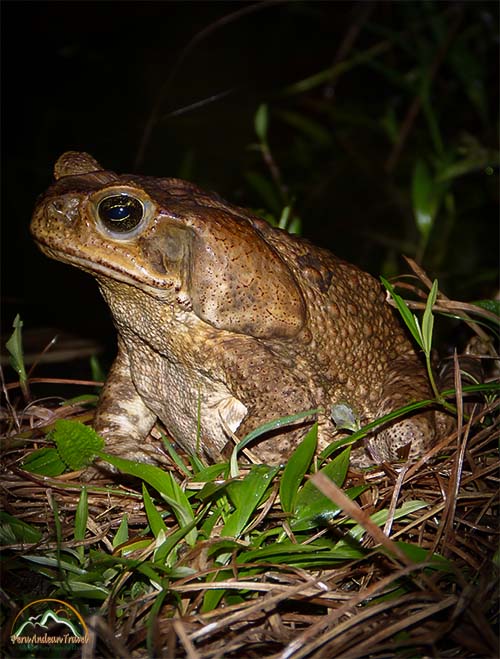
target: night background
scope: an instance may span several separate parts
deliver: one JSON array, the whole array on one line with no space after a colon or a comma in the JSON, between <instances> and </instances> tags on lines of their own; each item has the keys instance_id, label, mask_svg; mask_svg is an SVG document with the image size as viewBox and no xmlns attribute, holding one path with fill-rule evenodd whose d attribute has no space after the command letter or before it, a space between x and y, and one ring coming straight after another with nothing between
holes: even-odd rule
<instances>
[{"instance_id":1,"label":"night background","mask_svg":"<svg viewBox=\"0 0 500 659\"><path fill-rule=\"evenodd\" d=\"M284 206L291 204L302 234L375 275L407 272L400 254L416 257L449 296L468 301L496 295L498 276L498 4L490 2L2 2L2 300L2 331L8 336L15 313L20 313L25 331L50 326L99 341L113 352L114 336L110 316L91 276L43 257L29 237L28 225L37 196L49 185L55 160L65 150L87 150L107 169L159 176L180 176L221 194L233 203L254 208L277 220ZM275 168L275 178L262 157L253 123L258 107L265 103L268 108L267 141ZM428 235L415 222L416 207L429 211L432 227Z\"/></svg>"}]
</instances>

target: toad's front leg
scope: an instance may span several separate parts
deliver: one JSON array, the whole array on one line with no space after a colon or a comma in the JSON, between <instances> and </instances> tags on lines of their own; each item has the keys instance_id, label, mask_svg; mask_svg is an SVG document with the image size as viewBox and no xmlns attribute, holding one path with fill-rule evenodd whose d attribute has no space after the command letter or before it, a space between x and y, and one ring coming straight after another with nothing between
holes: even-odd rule
<instances>
[{"instance_id":1,"label":"toad's front leg","mask_svg":"<svg viewBox=\"0 0 500 659\"><path fill-rule=\"evenodd\" d=\"M105 440L105 450L110 453L136 462L161 463L164 459L160 449L144 442L158 417L147 407L138 392L131 377L129 356L120 339L118 345L118 354L111 368L101 394L94 422L94 428Z\"/></svg>"}]
</instances>

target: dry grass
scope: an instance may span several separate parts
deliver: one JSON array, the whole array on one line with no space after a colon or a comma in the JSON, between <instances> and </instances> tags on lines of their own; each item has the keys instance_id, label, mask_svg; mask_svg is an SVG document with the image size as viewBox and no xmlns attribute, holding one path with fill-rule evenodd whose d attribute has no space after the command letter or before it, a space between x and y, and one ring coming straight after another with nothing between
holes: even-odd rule
<instances>
[{"instance_id":1,"label":"dry grass","mask_svg":"<svg viewBox=\"0 0 500 659\"><path fill-rule=\"evenodd\" d=\"M195 569L193 574L171 580L152 627L146 624L159 592L153 589L127 600L120 594L134 576L133 571L122 571L105 601L88 609L92 643L84 646L82 657L186 657L190 659L272 657L276 659L386 657L497 657L498 578L493 559L498 547L498 420L488 427L481 427L480 419L495 410L483 408L471 421L416 465L395 468L389 465L368 474L350 471L348 485L370 484L360 499L362 517L383 509L391 511L384 528L387 543L404 540L448 559L451 570L429 570L402 555L376 550L375 541L366 534L365 547L375 547L365 558L339 562L338 568L312 571L280 565L257 565L253 576L249 579L247 567L233 560L223 581L211 582L210 577L222 569L210 557L209 549L217 534L185 550L178 563ZM112 539L125 513L128 517L130 537L138 536L148 524L139 491L131 487L89 488L89 515L85 540L74 541L75 512L81 491L77 473L54 479L28 474L16 466L31 447L24 445L17 448L10 446L3 455L2 510L42 530L42 540L35 546L11 545L5 547L4 604L8 615L17 612L16 591L22 583L35 595L46 596L46 579L37 580L34 572L9 570L9 560L24 554L41 554L82 544L112 554ZM393 510L407 500L427 501L428 506L403 521L392 520ZM203 612L201 606L206 590L225 588L226 596L214 610ZM263 529L281 523L283 514L275 502L259 521ZM61 524L59 545L54 530L54 501ZM31 436L26 419L20 430ZM318 534L335 533L335 529L318 529ZM169 519L169 527L175 532L175 520ZM150 548L139 555L151 556Z\"/></svg>"}]
</instances>

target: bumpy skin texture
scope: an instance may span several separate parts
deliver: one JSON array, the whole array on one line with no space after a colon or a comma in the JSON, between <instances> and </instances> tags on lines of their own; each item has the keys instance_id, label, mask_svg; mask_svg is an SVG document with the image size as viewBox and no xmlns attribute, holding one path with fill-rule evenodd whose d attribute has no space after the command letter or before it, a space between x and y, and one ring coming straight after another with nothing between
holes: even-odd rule
<instances>
[{"instance_id":1,"label":"bumpy skin texture","mask_svg":"<svg viewBox=\"0 0 500 659\"><path fill-rule=\"evenodd\" d=\"M88 154L67 152L55 164L55 182L37 203L31 226L33 236L45 254L93 273L111 310L118 333L118 354L101 396L94 427L105 437L109 451L132 459L154 461L158 456L143 441L159 417L179 446L215 461L225 455L232 431L240 437L268 420L320 406L320 448L334 439L335 427L329 415L332 404L346 403L365 424L406 403L430 396L425 370L375 278L304 240L278 230L246 211L179 179L119 175L105 170ZM435 441L434 413L423 413L392 424L369 438L357 459L359 464L396 460L406 452L413 459ZM254 454L261 462L283 463L308 427L304 425L271 435L251 447ZM139 224L120 233L120 218L112 223L97 205L107 199L140 200ZM198 417L202 431L197 444Z\"/></svg>"}]
</instances>

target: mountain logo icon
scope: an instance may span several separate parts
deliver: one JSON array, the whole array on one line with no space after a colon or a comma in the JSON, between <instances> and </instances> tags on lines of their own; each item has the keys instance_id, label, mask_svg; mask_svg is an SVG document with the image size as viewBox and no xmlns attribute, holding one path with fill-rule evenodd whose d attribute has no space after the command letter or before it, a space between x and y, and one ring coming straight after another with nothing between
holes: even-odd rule
<instances>
[{"instance_id":1,"label":"mountain logo icon","mask_svg":"<svg viewBox=\"0 0 500 659\"><path fill-rule=\"evenodd\" d=\"M50 646L54 648L71 646L76 648L89 641L88 629L84 619L74 606L62 600L47 598L33 601L24 607L16 616L12 624L10 638L11 643L19 648L32 651L42 646Z\"/></svg>"}]
</instances>

